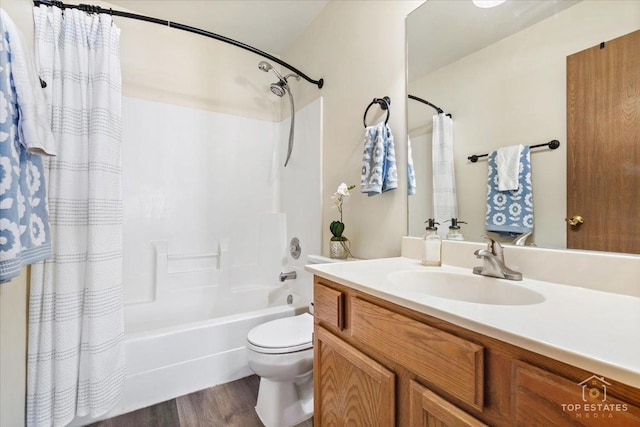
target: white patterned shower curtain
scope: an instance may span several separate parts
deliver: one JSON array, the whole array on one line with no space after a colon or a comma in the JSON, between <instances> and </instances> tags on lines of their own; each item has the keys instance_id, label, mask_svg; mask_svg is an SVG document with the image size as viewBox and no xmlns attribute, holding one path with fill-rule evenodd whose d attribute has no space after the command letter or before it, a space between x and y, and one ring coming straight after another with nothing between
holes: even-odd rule
<instances>
[{"instance_id":1,"label":"white patterned shower curtain","mask_svg":"<svg viewBox=\"0 0 640 427\"><path fill-rule=\"evenodd\" d=\"M88 14L74 9L40 6L34 8L36 54L40 76L47 84L45 91L51 112L51 121L59 155L46 163L53 252L53 258L33 266L31 270L27 375L27 426L60 426L68 424L75 416L97 417L111 409L120 397L125 377L122 272L122 213L120 145L121 141L121 81L119 51L119 30L109 15Z\"/></svg>"},{"instance_id":2,"label":"white patterned shower curtain","mask_svg":"<svg viewBox=\"0 0 640 427\"><path fill-rule=\"evenodd\" d=\"M435 219L440 225L438 228L438 234L444 238L448 230L445 221L458 217L457 197L453 151L453 119L442 113L433 116L432 152L433 182L433 214Z\"/></svg>"}]
</instances>

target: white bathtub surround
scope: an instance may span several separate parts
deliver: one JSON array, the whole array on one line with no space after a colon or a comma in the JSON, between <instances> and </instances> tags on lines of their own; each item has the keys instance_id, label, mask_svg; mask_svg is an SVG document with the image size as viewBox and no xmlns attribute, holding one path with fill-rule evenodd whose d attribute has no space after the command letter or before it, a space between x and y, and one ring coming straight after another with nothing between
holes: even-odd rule
<instances>
[{"instance_id":1,"label":"white bathtub surround","mask_svg":"<svg viewBox=\"0 0 640 427\"><path fill-rule=\"evenodd\" d=\"M388 258L375 260L306 266L311 272L408 308L424 313L474 331L635 387L640 387L640 330L636 327L640 322L640 297L532 279L533 269L514 267L523 272L525 278L522 282L480 277L473 274L470 268L447 265L440 267L423 267L417 258ZM519 287L523 293L541 294L544 300L525 305L481 304L434 296L427 293L394 284L392 274L398 272L424 272L430 270L470 276L476 280L496 281L501 286ZM636 260L636 274L626 280L637 282L640 256ZM456 247L456 251L466 253L470 245ZM510 266L510 255L505 247L505 259ZM473 251L469 251L470 256L474 258ZM563 268L574 269L572 265Z\"/></svg>"},{"instance_id":2,"label":"white bathtub surround","mask_svg":"<svg viewBox=\"0 0 640 427\"><path fill-rule=\"evenodd\" d=\"M220 239L229 239L229 264L234 270L234 286L252 285L257 282L260 239L263 213L280 213L278 198L279 181L272 179L271 162L279 132L277 123L125 97L123 101L123 142L124 257L125 303L152 302L155 294L155 255L152 241L166 241L172 254L215 253Z\"/></svg>"},{"instance_id":3,"label":"white bathtub surround","mask_svg":"<svg viewBox=\"0 0 640 427\"><path fill-rule=\"evenodd\" d=\"M74 10L41 6L34 8L36 50L40 65L39 76L48 83L45 89L50 106L52 127L59 156L47 162L53 259L33 266L31 270L27 373L27 426L66 426L76 415L97 417L111 409L121 396L125 377L122 275L122 211L120 149L121 137L121 84L119 50L119 30L108 15L91 15Z\"/></svg>"},{"instance_id":4,"label":"white bathtub surround","mask_svg":"<svg viewBox=\"0 0 640 427\"><path fill-rule=\"evenodd\" d=\"M289 257L287 249L290 239L295 236L300 239L303 253L319 253L321 242L321 163L320 158L322 103L320 98L296 112L296 129L293 154L287 168L283 167L288 131L288 120L277 123L125 97L123 101L123 140L124 255L125 303L152 302L155 295L155 256L152 241L166 241L172 253L216 253L219 239L229 239L229 261L232 287L254 286L257 282L274 284L281 269L302 269L303 265ZM276 227L277 241L271 241L261 236L270 227ZM311 299L311 284L300 292ZM153 161L141 162L149 153L153 153ZM266 251L267 245L279 245L273 250ZM286 236L282 244L279 232ZM264 96L274 96L267 90Z\"/></svg>"},{"instance_id":5,"label":"white bathtub surround","mask_svg":"<svg viewBox=\"0 0 640 427\"><path fill-rule=\"evenodd\" d=\"M175 253L166 241L151 241L155 254L154 299L149 302L131 303L125 304L125 329L127 334L155 330L166 327L257 310L273 305L286 303L286 294L296 292L290 283L280 284L276 278L283 267L284 251L284 214L266 214L260 234L261 238L259 260L258 265L232 266L229 251L230 239L219 239L216 252Z\"/></svg>"}]
</instances>

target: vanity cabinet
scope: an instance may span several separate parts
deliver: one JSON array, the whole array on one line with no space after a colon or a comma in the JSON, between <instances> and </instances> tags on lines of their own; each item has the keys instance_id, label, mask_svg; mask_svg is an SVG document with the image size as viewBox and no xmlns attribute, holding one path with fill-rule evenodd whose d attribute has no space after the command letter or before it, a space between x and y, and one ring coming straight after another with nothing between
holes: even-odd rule
<instances>
[{"instance_id":1,"label":"vanity cabinet","mask_svg":"<svg viewBox=\"0 0 640 427\"><path fill-rule=\"evenodd\" d=\"M316 276L314 282L314 360L315 426L322 426L475 426L640 426L640 390L458 326L326 279ZM592 384L596 380L603 381L606 390Z\"/></svg>"}]
</instances>

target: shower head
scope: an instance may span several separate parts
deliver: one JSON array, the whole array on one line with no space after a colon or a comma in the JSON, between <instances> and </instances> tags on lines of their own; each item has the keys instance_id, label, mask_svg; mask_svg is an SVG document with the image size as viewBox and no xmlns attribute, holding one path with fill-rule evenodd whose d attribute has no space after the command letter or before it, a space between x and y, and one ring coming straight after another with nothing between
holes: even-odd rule
<instances>
[{"instance_id":1,"label":"shower head","mask_svg":"<svg viewBox=\"0 0 640 427\"><path fill-rule=\"evenodd\" d=\"M272 67L270 64L264 61L261 61L260 63L259 61L258 68L261 70L265 72L268 72Z\"/></svg>"},{"instance_id":2,"label":"shower head","mask_svg":"<svg viewBox=\"0 0 640 427\"><path fill-rule=\"evenodd\" d=\"M279 97L283 97L288 87L287 83L283 80L281 80L276 83L271 83L270 88L271 92L278 96Z\"/></svg>"},{"instance_id":3,"label":"shower head","mask_svg":"<svg viewBox=\"0 0 640 427\"><path fill-rule=\"evenodd\" d=\"M278 78L278 82L270 84L270 88L271 92L280 97L284 96L288 89L287 79L292 76L299 79L299 76L294 74L290 74L284 77L266 61L261 61L258 65L259 69L265 72L272 71L275 73Z\"/></svg>"},{"instance_id":4,"label":"shower head","mask_svg":"<svg viewBox=\"0 0 640 427\"><path fill-rule=\"evenodd\" d=\"M260 61L258 65L259 69L265 72L272 71L275 73L279 80L283 81L287 81L285 79L272 65L265 61Z\"/></svg>"},{"instance_id":5,"label":"shower head","mask_svg":"<svg viewBox=\"0 0 640 427\"><path fill-rule=\"evenodd\" d=\"M292 77L299 81L300 76L296 74L289 74L284 77L266 61L259 61L258 68L264 72L273 71L278 78L278 82L270 84L270 89L272 93L279 97L283 97L287 92L291 108L291 120L289 136L289 141L287 155L284 165L286 167L290 159L293 147L295 115L295 111L293 97L290 89L288 85L288 79Z\"/></svg>"}]
</instances>

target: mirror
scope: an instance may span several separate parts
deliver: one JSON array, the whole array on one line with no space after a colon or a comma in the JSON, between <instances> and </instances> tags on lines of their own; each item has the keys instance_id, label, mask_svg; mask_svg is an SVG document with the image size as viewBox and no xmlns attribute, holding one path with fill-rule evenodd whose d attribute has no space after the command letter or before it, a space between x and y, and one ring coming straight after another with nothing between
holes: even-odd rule
<instances>
[{"instance_id":1,"label":"mirror","mask_svg":"<svg viewBox=\"0 0 640 427\"><path fill-rule=\"evenodd\" d=\"M461 230L466 240L481 241L481 235L486 234L485 221L487 198L487 158L472 163L467 156L489 153L499 148L516 144L533 145L559 140L560 148L553 150L542 148L532 149L530 154L534 200L534 234L527 243L549 248L567 248L567 214L567 133L566 64L568 56L637 30L640 26L640 2L620 1L546 1L508 0L495 8L483 9L475 6L471 0L450 1L429 0L409 15L407 21L408 65L408 94L427 100L453 116L453 149L459 220L466 221ZM408 236L423 236L426 219L432 216L432 180L431 155L432 117L437 111L426 104L407 99L408 131L416 180L415 194L408 196Z\"/></svg>"}]
</instances>

